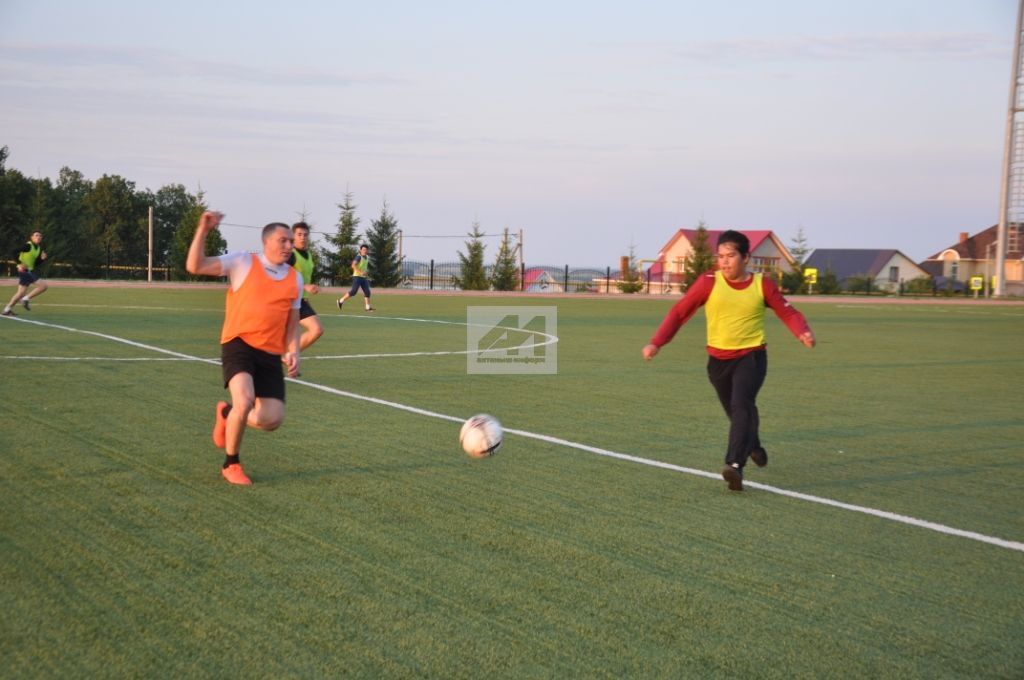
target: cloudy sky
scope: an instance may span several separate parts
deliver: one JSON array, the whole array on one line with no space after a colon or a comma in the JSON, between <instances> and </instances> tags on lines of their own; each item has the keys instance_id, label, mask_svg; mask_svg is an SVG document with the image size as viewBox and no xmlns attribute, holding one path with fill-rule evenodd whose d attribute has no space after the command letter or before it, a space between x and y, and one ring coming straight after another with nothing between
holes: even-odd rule
<instances>
[{"instance_id":1,"label":"cloudy sky","mask_svg":"<svg viewBox=\"0 0 1024 680\"><path fill-rule=\"evenodd\" d=\"M811 247L898 248L917 260L996 222L1017 2L1010 0L784 0L585 2L392 1L195 2L0 0L0 145L10 146L9 167L52 178L65 164L93 178L116 173L152 189L174 182L198 189L236 225L295 220L304 210L318 231L333 231L345 189L352 191L365 227L387 201L403 229L408 259L453 259L463 240L425 237L465 234L477 220L487 233L523 229L527 261L534 263L610 266L634 244L638 258L652 258L675 230L704 220L711 228L774 229L788 245L802 226ZM225 228L231 248L254 248L258 232L240 227Z\"/></svg>"}]
</instances>

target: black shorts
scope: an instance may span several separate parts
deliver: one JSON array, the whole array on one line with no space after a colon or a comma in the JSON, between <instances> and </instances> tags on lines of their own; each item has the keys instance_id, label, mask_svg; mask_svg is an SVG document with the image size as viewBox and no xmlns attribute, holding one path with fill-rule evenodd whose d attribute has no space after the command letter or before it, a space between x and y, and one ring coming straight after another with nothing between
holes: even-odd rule
<instances>
[{"instance_id":1,"label":"black shorts","mask_svg":"<svg viewBox=\"0 0 1024 680\"><path fill-rule=\"evenodd\" d=\"M306 298L301 299L300 313L299 317L301 321L302 320L313 316L317 316L317 314L310 304Z\"/></svg>"},{"instance_id":2,"label":"black shorts","mask_svg":"<svg viewBox=\"0 0 1024 680\"><path fill-rule=\"evenodd\" d=\"M348 294L350 297L356 294L361 289L362 289L364 296L368 298L371 296L370 288L368 279L364 277L357 277L353 277L351 289Z\"/></svg>"},{"instance_id":3,"label":"black shorts","mask_svg":"<svg viewBox=\"0 0 1024 680\"><path fill-rule=\"evenodd\" d=\"M28 286L33 284L39 280L39 277L31 271L26 270L24 271L18 271L19 283L20 286Z\"/></svg>"},{"instance_id":4,"label":"black shorts","mask_svg":"<svg viewBox=\"0 0 1024 680\"><path fill-rule=\"evenodd\" d=\"M235 338L221 345L222 369L225 389L233 377L240 373L247 373L252 376L255 396L259 398L270 398L285 401L285 384L281 356L253 348L240 338Z\"/></svg>"}]
</instances>

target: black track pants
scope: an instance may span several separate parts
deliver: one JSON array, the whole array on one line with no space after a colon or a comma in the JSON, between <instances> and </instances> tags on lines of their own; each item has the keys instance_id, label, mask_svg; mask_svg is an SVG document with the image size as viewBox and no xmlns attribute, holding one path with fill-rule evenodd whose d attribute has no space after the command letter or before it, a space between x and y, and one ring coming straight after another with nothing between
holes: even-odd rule
<instances>
[{"instance_id":1,"label":"black track pants","mask_svg":"<svg viewBox=\"0 0 1024 680\"><path fill-rule=\"evenodd\" d=\"M764 349L751 352L738 359L724 360L709 357L707 368L709 378L730 421L729 442L724 462L729 465L736 463L741 467L745 465L751 450L761 446L758 432L759 420L756 398L766 376L767 366L767 355Z\"/></svg>"}]
</instances>

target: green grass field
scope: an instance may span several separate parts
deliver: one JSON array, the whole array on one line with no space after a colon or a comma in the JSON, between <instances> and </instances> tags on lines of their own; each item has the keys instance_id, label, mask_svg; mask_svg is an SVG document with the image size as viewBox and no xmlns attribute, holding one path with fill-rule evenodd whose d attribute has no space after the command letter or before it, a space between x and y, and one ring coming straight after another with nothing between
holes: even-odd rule
<instances>
[{"instance_id":1,"label":"green grass field","mask_svg":"<svg viewBox=\"0 0 1024 680\"><path fill-rule=\"evenodd\" d=\"M302 383L289 385L287 422L275 433L248 432L242 458L255 486L230 487L218 476L223 454L210 443L213 403L224 395L217 364L182 360L117 339L214 360L223 312L223 290L75 289L55 286L22 318L49 326L0 319L0 391L5 423L0 433L0 670L2 677L662 677L1024 677L1024 551L751 488L731 494L721 481L510 434L497 457L471 460L457 446L458 423L317 389L322 386L460 418L491 412L507 427L710 473L720 470L728 426L705 375L703 316L697 318L650 364L639 353L673 301L666 298L622 299L477 298L378 294L376 316L364 315L358 302L339 316L328 294L314 299L327 333L304 360ZM851 304L837 300L800 303L821 343L808 351L772 316L769 320L769 375L759 401L769 467L748 470L748 481L1024 543L1024 432L1022 402L1024 306ZM467 375L464 355L316 359L331 356L465 350L465 327L391 319L465 320L467 305L558 305L558 375Z\"/></svg>"}]
</instances>

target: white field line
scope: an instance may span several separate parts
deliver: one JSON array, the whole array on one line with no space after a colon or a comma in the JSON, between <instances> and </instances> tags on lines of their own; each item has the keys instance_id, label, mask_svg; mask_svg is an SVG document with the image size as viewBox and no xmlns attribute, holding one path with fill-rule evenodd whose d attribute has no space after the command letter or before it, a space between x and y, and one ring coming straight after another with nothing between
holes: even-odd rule
<instances>
[{"instance_id":1,"label":"white field line","mask_svg":"<svg viewBox=\"0 0 1024 680\"><path fill-rule=\"evenodd\" d=\"M745 486L787 497L867 515L952 536L973 540L1024 553L1024 543L986 535L908 516L803 493L745 480ZM721 481L720 475L705 471L609 450L550 436L517 429L505 428L506 433L615 459ZM391 401L337 389L304 380L288 378L289 382L338 396L366 402L414 414L461 424L465 419ZM135 347L183 359L219 365L219 361L214 359L204 359L106 334L21 318L11 319L3 317L9 320L90 335ZM461 325L455 322L440 322L456 325Z\"/></svg>"}]
</instances>

